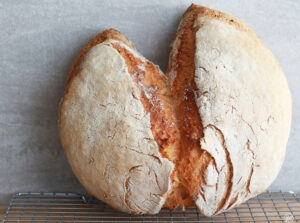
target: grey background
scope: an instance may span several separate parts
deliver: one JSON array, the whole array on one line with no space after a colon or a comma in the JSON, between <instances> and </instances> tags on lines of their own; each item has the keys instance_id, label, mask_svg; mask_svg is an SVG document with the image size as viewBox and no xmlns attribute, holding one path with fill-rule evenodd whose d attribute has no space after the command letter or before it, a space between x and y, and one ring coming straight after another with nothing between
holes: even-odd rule
<instances>
[{"instance_id":1,"label":"grey background","mask_svg":"<svg viewBox=\"0 0 300 223\"><path fill-rule=\"evenodd\" d=\"M37 0L0 0L0 203L7 203L10 194L21 191L82 191L83 189L72 173L60 144L57 129L58 111L59 101L63 94L64 83L72 63L80 49L91 37L107 28L113 27L119 30L130 38L140 52L160 66L165 70L167 65L171 42L181 16L192 1L183 0L127 1L115 0L99 1L93 0L83 1L49 0L45 1ZM232 0L220 1L202 0L195 3L222 10L239 18L251 26L279 60L288 79L293 98L293 122L285 162L278 177L269 189L274 190L291 190L300 192L300 161L299 156L300 136L300 100L298 100L300 83L299 67L300 57L300 0L276 0L270 1L254 0L250 1Z\"/></svg>"}]
</instances>

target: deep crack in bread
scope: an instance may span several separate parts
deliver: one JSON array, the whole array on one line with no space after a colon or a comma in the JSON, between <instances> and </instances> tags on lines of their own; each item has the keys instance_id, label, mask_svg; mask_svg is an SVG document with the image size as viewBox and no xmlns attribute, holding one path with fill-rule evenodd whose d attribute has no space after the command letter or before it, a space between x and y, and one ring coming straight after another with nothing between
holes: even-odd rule
<instances>
[{"instance_id":1,"label":"deep crack in bread","mask_svg":"<svg viewBox=\"0 0 300 223\"><path fill-rule=\"evenodd\" d=\"M159 212L162 207L173 209L180 207L197 206L202 214L209 216L217 214L234 207L265 190L276 177L283 162L291 121L291 98L286 79L277 61L252 30L239 20L227 14L200 6L192 5L185 13L177 31L170 55L168 71L166 75L155 65L143 57L129 40L116 30L110 29L98 34L83 48L76 59L66 82L65 94L61 104L59 126L61 142L73 171L88 192L118 210L134 214L154 214Z\"/></svg>"}]
</instances>

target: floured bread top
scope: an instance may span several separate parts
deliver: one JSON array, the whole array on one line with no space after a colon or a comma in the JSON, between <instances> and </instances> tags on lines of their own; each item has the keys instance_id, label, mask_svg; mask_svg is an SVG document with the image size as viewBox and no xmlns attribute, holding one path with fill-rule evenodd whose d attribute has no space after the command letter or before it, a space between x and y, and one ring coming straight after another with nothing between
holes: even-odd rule
<instances>
[{"instance_id":1,"label":"floured bread top","mask_svg":"<svg viewBox=\"0 0 300 223\"><path fill-rule=\"evenodd\" d=\"M134 213L157 213L165 201L164 197L170 186L170 176L174 164L160 155L158 145L154 139L151 131L150 114L146 112L140 100L141 91L132 80L124 59L112 45L115 41L106 41L93 47L85 57L78 74L72 78L61 106L60 123L60 131L62 142L74 172L86 189L95 196L112 206L125 212Z\"/></svg>"}]
</instances>

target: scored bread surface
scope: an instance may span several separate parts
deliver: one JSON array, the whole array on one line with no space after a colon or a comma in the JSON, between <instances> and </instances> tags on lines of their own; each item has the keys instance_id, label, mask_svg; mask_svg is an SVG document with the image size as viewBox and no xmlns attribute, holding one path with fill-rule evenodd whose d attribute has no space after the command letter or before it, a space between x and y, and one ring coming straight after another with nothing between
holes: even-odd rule
<instances>
[{"instance_id":1,"label":"scored bread surface","mask_svg":"<svg viewBox=\"0 0 300 223\"><path fill-rule=\"evenodd\" d=\"M117 209L125 212L137 214L156 213L163 207L170 209L181 207L197 206L202 214L209 216L225 211L264 191L276 177L283 162L291 121L291 98L286 79L277 61L250 28L232 16L200 6L192 5L186 12L175 35L166 76L154 65L137 52L132 43L124 36L115 30L111 29L99 34L84 47L78 56L67 79L64 98L60 110L60 137L73 171L88 192Z\"/></svg>"}]
</instances>

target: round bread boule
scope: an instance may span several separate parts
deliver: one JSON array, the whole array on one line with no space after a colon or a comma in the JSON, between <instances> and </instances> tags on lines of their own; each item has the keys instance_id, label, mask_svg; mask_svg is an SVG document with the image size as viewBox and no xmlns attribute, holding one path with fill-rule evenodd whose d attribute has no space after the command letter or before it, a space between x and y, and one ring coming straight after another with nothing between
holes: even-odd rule
<instances>
[{"instance_id":1,"label":"round bread boule","mask_svg":"<svg viewBox=\"0 0 300 223\"><path fill-rule=\"evenodd\" d=\"M197 206L202 214L209 216L223 212L262 192L270 185L277 175L283 162L291 121L291 97L286 79L276 59L248 26L231 16L221 12L193 4L185 13L177 31L170 55L168 71L166 76L154 65L137 52L132 43L116 30L110 29L98 34L84 47L76 59L66 82L65 94L60 107L59 131L62 144L74 173L89 193L118 210L134 214L156 214L163 207L170 209L181 207Z\"/></svg>"}]
</instances>

